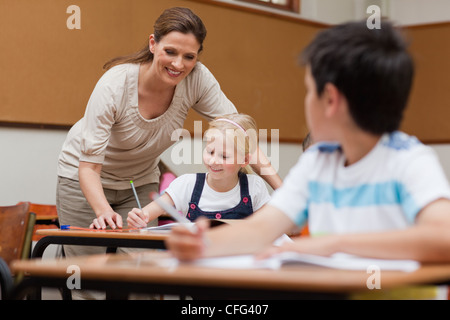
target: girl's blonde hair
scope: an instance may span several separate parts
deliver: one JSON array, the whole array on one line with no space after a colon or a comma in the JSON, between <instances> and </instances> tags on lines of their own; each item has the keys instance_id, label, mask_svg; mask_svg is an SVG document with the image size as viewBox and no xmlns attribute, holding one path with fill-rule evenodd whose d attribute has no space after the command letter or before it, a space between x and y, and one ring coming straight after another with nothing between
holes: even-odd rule
<instances>
[{"instance_id":1,"label":"girl's blonde hair","mask_svg":"<svg viewBox=\"0 0 450 320\"><path fill-rule=\"evenodd\" d=\"M236 151L245 156L246 158L253 154L257 148L258 142L257 128L256 121L251 116L244 114L230 114L218 117L209 123L209 128L206 134L213 132L214 130L218 130L224 134L227 138L226 142L233 143ZM240 169L243 173L252 173L252 171L248 165Z\"/></svg>"}]
</instances>

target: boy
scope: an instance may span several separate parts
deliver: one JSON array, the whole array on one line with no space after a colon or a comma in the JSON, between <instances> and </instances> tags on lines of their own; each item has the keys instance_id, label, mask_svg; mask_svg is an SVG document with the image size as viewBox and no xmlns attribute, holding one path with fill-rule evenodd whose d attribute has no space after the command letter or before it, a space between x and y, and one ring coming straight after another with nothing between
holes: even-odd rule
<instances>
[{"instance_id":1,"label":"boy","mask_svg":"<svg viewBox=\"0 0 450 320\"><path fill-rule=\"evenodd\" d=\"M316 144L310 147L291 170L280 189L276 190L271 201L256 214L236 225L208 230L206 221L198 221L198 233L192 234L184 228L175 228L166 244L176 258L187 260L208 256L261 252L270 247L271 243L282 234L302 225L307 221L311 235L269 250L287 250L322 255L340 252L376 258L397 259L412 259L424 262L450 261L450 188L437 158L431 148L423 145L416 139L398 131L410 90L414 71L413 64L400 33L388 22L383 22L380 29L369 30L364 22L351 22L321 32L303 53L303 62L306 66L305 81L307 92L305 99L305 111L307 124Z\"/></svg>"}]
</instances>

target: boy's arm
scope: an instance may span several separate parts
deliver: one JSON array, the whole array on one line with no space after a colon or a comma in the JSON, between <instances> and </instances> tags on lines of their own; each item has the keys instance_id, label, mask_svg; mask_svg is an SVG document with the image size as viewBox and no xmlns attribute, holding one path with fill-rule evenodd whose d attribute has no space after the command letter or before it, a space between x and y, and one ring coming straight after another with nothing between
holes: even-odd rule
<instances>
[{"instance_id":1,"label":"boy's arm","mask_svg":"<svg viewBox=\"0 0 450 320\"><path fill-rule=\"evenodd\" d=\"M286 232L291 229L294 225L291 219L286 216L282 211L270 205L266 205L249 217L229 225L225 225L212 229L208 229L208 222L205 218L198 222L198 232L195 234L183 227L174 227L169 237L166 241L166 245L173 255L181 260L191 260L203 257L222 256L239 254L256 253L261 251L273 243L273 241Z\"/></svg>"},{"instance_id":2,"label":"boy's arm","mask_svg":"<svg viewBox=\"0 0 450 320\"><path fill-rule=\"evenodd\" d=\"M423 262L450 262L450 200L446 199L439 199L426 206L418 215L415 225L406 229L372 233L333 235L310 238L301 238L293 243L289 243L283 246L282 251L290 251L292 250L301 252L322 255L328 255L338 252L343 252L356 255L374 258L397 259L411 259Z\"/></svg>"},{"instance_id":3,"label":"boy's arm","mask_svg":"<svg viewBox=\"0 0 450 320\"><path fill-rule=\"evenodd\" d=\"M363 235L358 239L354 239L359 242L358 245L350 236L342 238L340 242L341 247L351 253L389 259L411 259L423 262L450 262L450 200L446 199L439 199L427 205L417 216L415 225L403 230L380 233L378 237L369 238L370 234L365 236ZM374 241L372 245L370 241Z\"/></svg>"}]
</instances>

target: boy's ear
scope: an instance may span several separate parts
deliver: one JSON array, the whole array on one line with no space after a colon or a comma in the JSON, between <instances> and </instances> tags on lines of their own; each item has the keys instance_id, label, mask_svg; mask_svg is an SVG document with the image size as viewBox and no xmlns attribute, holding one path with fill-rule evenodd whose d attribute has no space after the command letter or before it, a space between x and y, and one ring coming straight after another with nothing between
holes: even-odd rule
<instances>
[{"instance_id":1,"label":"boy's ear","mask_svg":"<svg viewBox=\"0 0 450 320\"><path fill-rule=\"evenodd\" d=\"M340 92L334 84L330 83L326 83L323 92L322 97L324 104L325 102L326 110L326 115L331 116L335 114L338 110L339 105L341 101L342 96Z\"/></svg>"}]
</instances>

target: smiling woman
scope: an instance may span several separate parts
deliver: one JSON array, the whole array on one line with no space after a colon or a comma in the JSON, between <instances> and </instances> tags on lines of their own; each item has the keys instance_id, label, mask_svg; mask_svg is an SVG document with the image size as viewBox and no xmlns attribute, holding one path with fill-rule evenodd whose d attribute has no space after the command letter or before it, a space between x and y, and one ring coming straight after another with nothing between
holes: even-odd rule
<instances>
[{"instance_id":1,"label":"smiling woman","mask_svg":"<svg viewBox=\"0 0 450 320\"><path fill-rule=\"evenodd\" d=\"M203 49L203 42L206 36L207 31L201 19L190 10L186 8L182 8L176 7L177 8L166 9L163 13L156 21L154 25L154 30L153 37L155 42L160 42L163 37L174 31L184 34L190 34L194 35L200 47L198 48L197 53L198 55ZM109 61L104 65L104 69L108 70L110 68L116 65L124 63L145 63L153 60L154 53L149 50L149 46L145 45L140 51L129 55L117 57Z\"/></svg>"},{"instance_id":2,"label":"smiling woman","mask_svg":"<svg viewBox=\"0 0 450 320\"><path fill-rule=\"evenodd\" d=\"M165 36L161 41L156 42L154 34L150 35L149 41L150 45L150 50L154 56L152 63L146 63L145 65L148 69L155 68L168 74L170 78L176 78L175 82L171 81L167 84L172 86L177 84L192 71L196 63L200 45L193 34L185 34L175 31Z\"/></svg>"},{"instance_id":3,"label":"smiling woman","mask_svg":"<svg viewBox=\"0 0 450 320\"><path fill-rule=\"evenodd\" d=\"M150 35L149 40L149 49L153 56L152 61L141 64L139 76L139 111L145 119L151 119L162 115L169 107L175 91L175 87L187 76L191 73L196 64L200 45L196 38L192 33L184 34L177 31L172 31L157 42L154 34Z\"/></svg>"}]
</instances>

